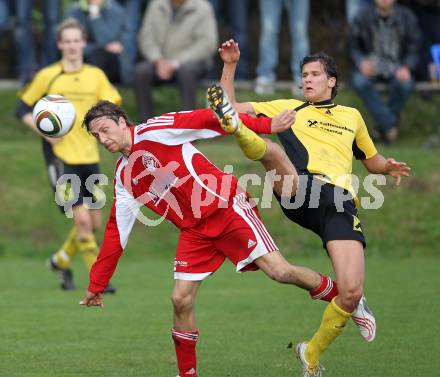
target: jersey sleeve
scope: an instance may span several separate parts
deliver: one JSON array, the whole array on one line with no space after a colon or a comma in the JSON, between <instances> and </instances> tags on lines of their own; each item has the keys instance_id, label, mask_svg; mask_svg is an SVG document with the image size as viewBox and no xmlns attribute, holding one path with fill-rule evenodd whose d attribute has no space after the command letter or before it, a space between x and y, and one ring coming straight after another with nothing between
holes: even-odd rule
<instances>
[{"instance_id":1,"label":"jersey sleeve","mask_svg":"<svg viewBox=\"0 0 440 377\"><path fill-rule=\"evenodd\" d=\"M91 292L102 292L107 286L116 268L118 262L126 245L134 223L139 211L139 204L133 197L128 194L121 184L115 183L115 196L108 221L105 229L103 241L98 257L90 272L90 281L88 289Z\"/></svg>"},{"instance_id":2,"label":"jersey sleeve","mask_svg":"<svg viewBox=\"0 0 440 377\"><path fill-rule=\"evenodd\" d=\"M48 79L44 73L44 72L40 71L35 77L30 84L25 87L19 94L19 98L27 105L32 108L39 99L43 97L47 93Z\"/></svg>"},{"instance_id":3,"label":"jersey sleeve","mask_svg":"<svg viewBox=\"0 0 440 377\"><path fill-rule=\"evenodd\" d=\"M359 160L365 160L370 158L377 154L377 151L371 138L369 135L368 130L364 121L360 113L356 110L355 114L358 125L357 131L355 137L352 148L354 157Z\"/></svg>"},{"instance_id":4,"label":"jersey sleeve","mask_svg":"<svg viewBox=\"0 0 440 377\"><path fill-rule=\"evenodd\" d=\"M293 99L282 99L278 100L264 102L250 102L251 106L252 106L254 111L257 115L262 114L268 117L273 117L277 115L281 112L285 110L292 109L292 110L299 106L303 104L303 102Z\"/></svg>"},{"instance_id":5,"label":"jersey sleeve","mask_svg":"<svg viewBox=\"0 0 440 377\"><path fill-rule=\"evenodd\" d=\"M122 103L122 99L119 93L116 88L112 85L103 71L99 70L100 74L99 75L100 79L99 80L99 91L98 96L99 100L106 100L119 105Z\"/></svg>"},{"instance_id":6,"label":"jersey sleeve","mask_svg":"<svg viewBox=\"0 0 440 377\"><path fill-rule=\"evenodd\" d=\"M222 129L218 120L211 109L200 109L198 110L177 112L164 114L150 119L145 123L138 125L135 134L135 143L143 140L147 140L161 143L165 145L180 145L197 140L213 138L219 136L226 135L226 132Z\"/></svg>"},{"instance_id":7,"label":"jersey sleeve","mask_svg":"<svg viewBox=\"0 0 440 377\"><path fill-rule=\"evenodd\" d=\"M271 134L271 126L272 118L270 118L266 116L261 116L256 118L251 116L247 114L241 113L239 116L241 120L245 125L248 128L259 134Z\"/></svg>"}]
</instances>

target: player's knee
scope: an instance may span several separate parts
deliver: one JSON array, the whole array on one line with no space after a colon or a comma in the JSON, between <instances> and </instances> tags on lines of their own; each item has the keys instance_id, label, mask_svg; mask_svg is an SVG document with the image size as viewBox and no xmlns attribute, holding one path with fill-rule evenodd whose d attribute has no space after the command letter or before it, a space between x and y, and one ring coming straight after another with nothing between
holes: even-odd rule
<instances>
[{"instance_id":1,"label":"player's knee","mask_svg":"<svg viewBox=\"0 0 440 377\"><path fill-rule=\"evenodd\" d=\"M360 285L351 285L341 290L339 286L339 295L342 302L345 307L355 309L359 302L362 296L363 292L362 286Z\"/></svg>"},{"instance_id":2,"label":"player's knee","mask_svg":"<svg viewBox=\"0 0 440 377\"><path fill-rule=\"evenodd\" d=\"M190 310L193 306L194 300L193 296L192 296L188 294L182 294L179 292L174 292L172 295L171 299L174 309L175 312L178 313L184 312Z\"/></svg>"},{"instance_id":3,"label":"player's knee","mask_svg":"<svg viewBox=\"0 0 440 377\"><path fill-rule=\"evenodd\" d=\"M269 139L264 138L264 140L267 146L267 150L265 156L264 154L264 159L267 161L274 161L279 159L282 158L284 153L280 146L276 143Z\"/></svg>"},{"instance_id":4,"label":"player's knee","mask_svg":"<svg viewBox=\"0 0 440 377\"><path fill-rule=\"evenodd\" d=\"M93 226L91 218L88 216L82 215L75 217L75 225L79 234L84 234L84 233L88 234L93 232Z\"/></svg>"}]
</instances>

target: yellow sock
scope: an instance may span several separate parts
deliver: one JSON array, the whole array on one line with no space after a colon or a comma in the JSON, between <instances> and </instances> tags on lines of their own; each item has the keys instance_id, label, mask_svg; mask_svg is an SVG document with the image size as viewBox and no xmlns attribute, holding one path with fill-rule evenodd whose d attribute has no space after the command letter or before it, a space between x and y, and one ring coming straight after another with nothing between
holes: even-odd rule
<instances>
[{"instance_id":1,"label":"yellow sock","mask_svg":"<svg viewBox=\"0 0 440 377\"><path fill-rule=\"evenodd\" d=\"M94 235L92 234L87 237L83 239L77 241L78 246L78 250L83 258L86 264L88 269L90 270L93 264L96 260L96 258L98 254L98 246Z\"/></svg>"},{"instance_id":2,"label":"yellow sock","mask_svg":"<svg viewBox=\"0 0 440 377\"><path fill-rule=\"evenodd\" d=\"M315 369L318 363L320 356L342 331L346 323L352 314L345 311L337 305L334 298L325 309L320 327L314 335L310 342L308 342L307 348L305 354L306 359L309 363L309 367L313 370Z\"/></svg>"},{"instance_id":3,"label":"yellow sock","mask_svg":"<svg viewBox=\"0 0 440 377\"><path fill-rule=\"evenodd\" d=\"M67 238L63 244L61 249L52 256L53 260L57 266L63 269L66 269L70 267L71 259L78 251L76 238L77 234L75 226L73 227L70 232Z\"/></svg>"},{"instance_id":4,"label":"yellow sock","mask_svg":"<svg viewBox=\"0 0 440 377\"><path fill-rule=\"evenodd\" d=\"M267 149L267 145L265 141L258 135L253 131L248 128L239 120L239 128L234 134L237 140L239 145L246 157L252 160L260 160L265 154Z\"/></svg>"}]
</instances>

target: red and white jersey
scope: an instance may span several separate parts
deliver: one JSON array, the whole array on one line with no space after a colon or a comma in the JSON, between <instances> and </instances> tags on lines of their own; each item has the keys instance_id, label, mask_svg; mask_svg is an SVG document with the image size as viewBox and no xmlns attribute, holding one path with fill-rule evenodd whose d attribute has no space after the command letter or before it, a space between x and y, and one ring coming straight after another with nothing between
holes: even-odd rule
<instances>
[{"instance_id":1,"label":"red and white jersey","mask_svg":"<svg viewBox=\"0 0 440 377\"><path fill-rule=\"evenodd\" d=\"M114 199L110 215L105 230L103 243L97 260L90 273L90 292L100 292L105 288L125 247L133 225L137 217L153 225L156 221L147 219L140 211L140 206L146 206L175 225L180 229L193 227L218 209L230 206L237 189L237 178L220 170L205 157L192 143L196 140L217 137L225 134L213 112L207 109L193 111L170 113L155 117L131 129L132 147L129 157L123 156L117 161L114 180ZM259 132L270 132L270 118L254 118L244 115L239 115L247 126Z\"/></svg>"}]
</instances>

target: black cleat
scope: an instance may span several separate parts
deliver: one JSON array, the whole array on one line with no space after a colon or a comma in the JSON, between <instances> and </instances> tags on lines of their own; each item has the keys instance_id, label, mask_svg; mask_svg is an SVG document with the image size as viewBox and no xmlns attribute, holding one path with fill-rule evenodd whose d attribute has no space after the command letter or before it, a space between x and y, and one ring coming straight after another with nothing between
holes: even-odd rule
<instances>
[{"instance_id":1,"label":"black cleat","mask_svg":"<svg viewBox=\"0 0 440 377\"><path fill-rule=\"evenodd\" d=\"M71 269L63 269L58 266L53 260L52 257L50 257L47 264L52 271L56 273L60 284L61 289L66 290L75 290L75 285L73 281L73 273Z\"/></svg>"},{"instance_id":2,"label":"black cleat","mask_svg":"<svg viewBox=\"0 0 440 377\"><path fill-rule=\"evenodd\" d=\"M207 101L209 105L216 115L220 122L221 127L225 132L229 134L233 134L239 131L240 125L238 116L229 99L226 93L220 85L212 84L207 90Z\"/></svg>"},{"instance_id":3,"label":"black cleat","mask_svg":"<svg viewBox=\"0 0 440 377\"><path fill-rule=\"evenodd\" d=\"M109 283L103 292L105 294L115 294L116 292L116 288L110 283Z\"/></svg>"}]
</instances>

